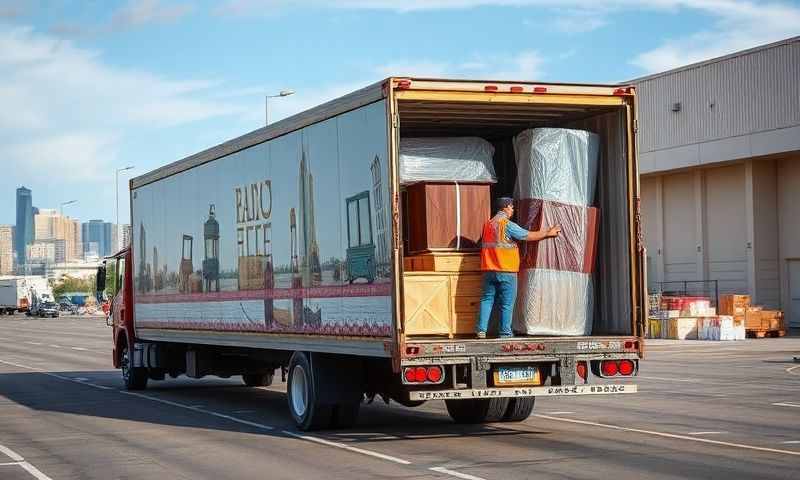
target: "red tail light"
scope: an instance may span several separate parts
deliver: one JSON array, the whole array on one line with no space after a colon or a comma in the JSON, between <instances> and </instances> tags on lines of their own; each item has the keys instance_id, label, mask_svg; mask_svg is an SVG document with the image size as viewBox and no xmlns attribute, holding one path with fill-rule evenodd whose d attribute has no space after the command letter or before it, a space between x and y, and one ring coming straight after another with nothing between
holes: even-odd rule
<instances>
[{"instance_id":1,"label":"red tail light","mask_svg":"<svg viewBox=\"0 0 800 480\"><path fill-rule=\"evenodd\" d=\"M398 89L406 89L410 88L411 84L411 80L399 80L396 85L397 90Z\"/></svg>"},{"instance_id":2,"label":"red tail light","mask_svg":"<svg viewBox=\"0 0 800 480\"><path fill-rule=\"evenodd\" d=\"M547 93L547 88L542 86L536 86L538 87L534 87L533 92L536 93Z\"/></svg>"},{"instance_id":3,"label":"red tail light","mask_svg":"<svg viewBox=\"0 0 800 480\"><path fill-rule=\"evenodd\" d=\"M411 368L407 368L404 372L404 377L406 382L411 383L415 383L416 379L415 369Z\"/></svg>"},{"instance_id":4,"label":"red tail light","mask_svg":"<svg viewBox=\"0 0 800 480\"><path fill-rule=\"evenodd\" d=\"M427 379L427 372L425 367L416 367L415 371L414 369L415 375L415 382L420 383L425 382Z\"/></svg>"},{"instance_id":5,"label":"red tail light","mask_svg":"<svg viewBox=\"0 0 800 480\"><path fill-rule=\"evenodd\" d=\"M403 381L407 384L437 384L442 382L444 377L444 371L442 367L443 366L436 365L432 366L405 367L403 371Z\"/></svg>"},{"instance_id":6,"label":"red tail light","mask_svg":"<svg viewBox=\"0 0 800 480\"><path fill-rule=\"evenodd\" d=\"M442 371L441 367L435 366L431 367L428 367L427 372L427 380L431 382L436 383L440 382L442 378Z\"/></svg>"},{"instance_id":7,"label":"red tail light","mask_svg":"<svg viewBox=\"0 0 800 480\"><path fill-rule=\"evenodd\" d=\"M618 370L621 375L626 376L630 376L634 372L635 366L634 362L630 360L621 360L619 363Z\"/></svg>"},{"instance_id":8,"label":"red tail light","mask_svg":"<svg viewBox=\"0 0 800 480\"><path fill-rule=\"evenodd\" d=\"M494 92L498 91L498 87L495 85L486 85L483 89L487 92Z\"/></svg>"},{"instance_id":9,"label":"red tail light","mask_svg":"<svg viewBox=\"0 0 800 480\"><path fill-rule=\"evenodd\" d=\"M609 377L617 375L618 371L619 371L617 362L612 360L605 360L601 362L601 371L603 375Z\"/></svg>"},{"instance_id":10,"label":"red tail light","mask_svg":"<svg viewBox=\"0 0 800 480\"><path fill-rule=\"evenodd\" d=\"M578 375L583 379L586 380L587 376L587 366L586 362L578 362L576 366L576 370Z\"/></svg>"},{"instance_id":11,"label":"red tail light","mask_svg":"<svg viewBox=\"0 0 800 480\"><path fill-rule=\"evenodd\" d=\"M524 90L522 86L513 86L511 87L510 88L510 92L515 93L523 93Z\"/></svg>"}]
</instances>

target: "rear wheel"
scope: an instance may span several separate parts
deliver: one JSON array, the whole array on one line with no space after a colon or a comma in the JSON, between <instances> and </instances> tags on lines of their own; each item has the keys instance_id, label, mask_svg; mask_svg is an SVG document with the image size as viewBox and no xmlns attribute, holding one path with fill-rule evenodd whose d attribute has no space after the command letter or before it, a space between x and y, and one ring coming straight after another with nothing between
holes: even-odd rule
<instances>
[{"instance_id":1,"label":"rear wheel","mask_svg":"<svg viewBox=\"0 0 800 480\"><path fill-rule=\"evenodd\" d=\"M328 427L331 423L333 411L332 406L320 405L312 374L311 366L307 354L300 352L294 352L289 364L289 374L287 388L287 399L290 412L294 420L300 429L307 431Z\"/></svg>"},{"instance_id":2,"label":"rear wheel","mask_svg":"<svg viewBox=\"0 0 800 480\"><path fill-rule=\"evenodd\" d=\"M148 379L148 373L146 368L133 366L133 358L131 354L127 343L123 343L121 354L121 361L120 361L123 379L127 390L142 390L146 388Z\"/></svg>"},{"instance_id":3,"label":"rear wheel","mask_svg":"<svg viewBox=\"0 0 800 480\"><path fill-rule=\"evenodd\" d=\"M506 411L509 401L507 398L493 398L491 399L476 399L454 400L445 400L446 407L451 418L457 423L471 424L496 422L502 420Z\"/></svg>"},{"instance_id":4,"label":"rear wheel","mask_svg":"<svg viewBox=\"0 0 800 480\"><path fill-rule=\"evenodd\" d=\"M242 377L244 384L249 387L257 387L268 386L272 384L274 375L274 371L269 373L259 374L243 374Z\"/></svg>"},{"instance_id":5,"label":"rear wheel","mask_svg":"<svg viewBox=\"0 0 800 480\"><path fill-rule=\"evenodd\" d=\"M535 402L535 397L522 397L518 398L513 398L509 400L505 413L500 421L509 422L518 422L523 421L529 417L533 410Z\"/></svg>"}]
</instances>

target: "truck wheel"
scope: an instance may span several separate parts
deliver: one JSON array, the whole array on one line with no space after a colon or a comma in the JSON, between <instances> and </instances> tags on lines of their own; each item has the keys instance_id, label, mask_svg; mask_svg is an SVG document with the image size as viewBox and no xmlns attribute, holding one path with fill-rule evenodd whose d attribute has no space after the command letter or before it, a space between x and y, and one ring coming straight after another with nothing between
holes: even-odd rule
<instances>
[{"instance_id":1,"label":"truck wheel","mask_svg":"<svg viewBox=\"0 0 800 480\"><path fill-rule=\"evenodd\" d=\"M274 371L269 373L261 374L243 374L242 377L244 384L249 387L255 387L268 386L272 384L274 375Z\"/></svg>"},{"instance_id":2,"label":"truck wheel","mask_svg":"<svg viewBox=\"0 0 800 480\"><path fill-rule=\"evenodd\" d=\"M490 399L445 400L446 407L451 418L457 423L471 424L497 422L501 420L505 413L509 402L507 398L492 398Z\"/></svg>"},{"instance_id":3,"label":"truck wheel","mask_svg":"<svg viewBox=\"0 0 800 480\"><path fill-rule=\"evenodd\" d=\"M300 429L306 431L329 427L331 423L333 410L331 406L320 406L310 363L307 355L301 352L296 352L292 355L289 365L289 374L287 386L287 397L289 409L295 422Z\"/></svg>"},{"instance_id":4,"label":"truck wheel","mask_svg":"<svg viewBox=\"0 0 800 480\"><path fill-rule=\"evenodd\" d=\"M127 390L142 390L146 388L148 377L147 369L142 367L133 367L133 358L129 350L127 343L124 343L122 347L121 356L121 367L123 379Z\"/></svg>"},{"instance_id":5,"label":"truck wheel","mask_svg":"<svg viewBox=\"0 0 800 480\"><path fill-rule=\"evenodd\" d=\"M509 400L508 405L501 421L506 422L519 422L528 418L531 414L533 410L535 402L535 397L522 397L518 398L513 398Z\"/></svg>"}]
</instances>

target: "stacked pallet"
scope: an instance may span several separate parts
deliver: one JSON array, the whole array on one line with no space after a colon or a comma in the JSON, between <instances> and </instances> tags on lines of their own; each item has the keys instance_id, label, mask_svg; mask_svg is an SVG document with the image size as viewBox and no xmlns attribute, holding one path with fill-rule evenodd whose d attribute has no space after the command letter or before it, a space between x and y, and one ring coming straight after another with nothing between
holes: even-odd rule
<instances>
[{"instance_id":1,"label":"stacked pallet","mask_svg":"<svg viewBox=\"0 0 800 480\"><path fill-rule=\"evenodd\" d=\"M783 312L778 310L766 310L761 306L751 305L751 297L748 295L725 294L720 296L720 313L733 316L735 322L739 322L743 323L747 336L753 338L776 337L784 336L786 333Z\"/></svg>"},{"instance_id":2,"label":"stacked pallet","mask_svg":"<svg viewBox=\"0 0 800 480\"><path fill-rule=\"evenodd\" d=\"M711 340L716 341L745 339L744 322L727 315L718 315L716 308L711 306L711 301L708 297L696 296L660 296L656 297L651 295L648 325L648 338L674 339L681 340Z\"/></svg>"}]
</instances>

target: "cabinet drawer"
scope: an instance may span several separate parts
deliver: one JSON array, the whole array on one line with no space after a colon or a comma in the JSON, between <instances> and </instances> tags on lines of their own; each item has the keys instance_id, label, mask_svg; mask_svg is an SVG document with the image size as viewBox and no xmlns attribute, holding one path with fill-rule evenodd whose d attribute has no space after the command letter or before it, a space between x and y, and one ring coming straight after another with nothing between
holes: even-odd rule
<instances>
[{"instance_id":1,"label":"cabinet drawer","mask_svg":"<svg viewBox=\"0 0 800 480\"><path fill-rule=\"evenodd\" d=\"M462 335L475 333L475 327L477 320L478 313L466 313L458 312L453 314L453 328L454 334Z\"/></svg>"}]
</instances>

